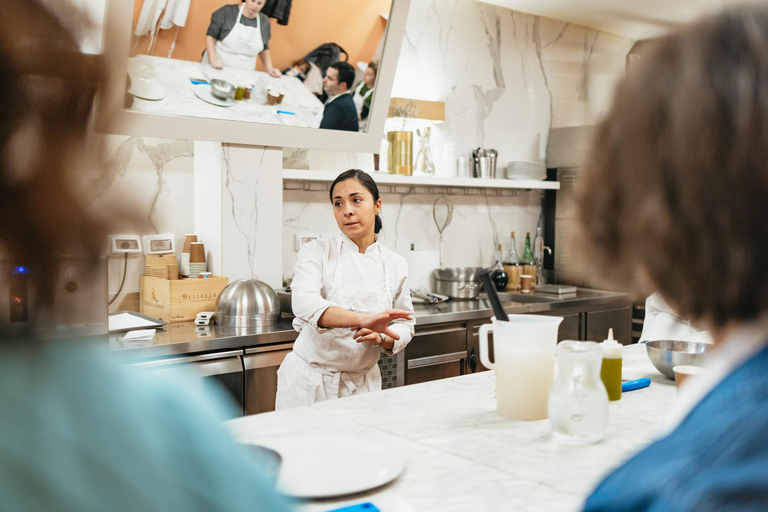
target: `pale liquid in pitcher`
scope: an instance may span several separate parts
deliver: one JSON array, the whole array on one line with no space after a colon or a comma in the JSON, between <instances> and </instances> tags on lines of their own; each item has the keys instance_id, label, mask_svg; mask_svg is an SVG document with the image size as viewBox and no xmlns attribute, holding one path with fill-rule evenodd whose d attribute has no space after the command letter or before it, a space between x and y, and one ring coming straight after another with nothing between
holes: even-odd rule
<instances>
[{"instance_id":1,"label":"pale liquid in pitcher","mask_svg":"<svg viewBox=\"0 0 768 512\"><path fill-rule=\"evenodd\" d=\"M508 343L494 343L495 357L497 409L499 414L512 419L531 420L547 419L547 409L548 397L552 387L554 375L554 353L525 350Z\"/></svg>"}]
</instances>

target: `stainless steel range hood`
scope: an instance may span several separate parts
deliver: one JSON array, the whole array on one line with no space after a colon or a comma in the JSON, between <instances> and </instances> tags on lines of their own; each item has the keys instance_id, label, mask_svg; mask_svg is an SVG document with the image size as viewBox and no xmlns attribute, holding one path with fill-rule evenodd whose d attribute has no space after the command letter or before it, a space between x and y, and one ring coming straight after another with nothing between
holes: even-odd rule
<instances>
[{"instance_id":1,"label":"stainless steel range hood","mask_svg":"<svg viewBox=\"0 0 768 512\"><path fill-rule=\"evenodd\" d=\"M595 126L580 126L578 127L559 128L550 130L547 148L547 159L548 177L555 177L560 183L560 190L555 193L546 193L544 201L545 244L553 248L553 256L544 262L550 282L590 287L602 287L598 276L593 274L586 264L575 257L574 249L578 243L576 228L575 194L579 187L595 130Z\"/></svg>"}]
</instances>

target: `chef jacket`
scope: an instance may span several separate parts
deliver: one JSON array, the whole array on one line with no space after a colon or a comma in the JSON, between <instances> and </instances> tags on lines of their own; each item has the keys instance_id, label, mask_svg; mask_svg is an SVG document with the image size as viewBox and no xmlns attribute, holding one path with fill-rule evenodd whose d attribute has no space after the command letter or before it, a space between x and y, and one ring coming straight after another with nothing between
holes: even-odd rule
<instances>
[{"instance_id":1,"label":"chef jacket","mask_svg":"<svg viewBox=\"0 0 768 512\"><path fill-rule=\"evenodd\" d=\"M334 303L326 299L331 290L340 256L338 238L321 238L302 246L295 269L296 273L291 284L292 296L292 306L295 317L292 326L299 332L306 326L321 333L330 330L320 327L317 323L325 310L332 306L345 307L344 305ZM389 286L393 296L392 309L413 311L408 281L407 263L403 257L376 241L360 257L373 258L378 256L382 257L388 270ZM395 340L393 348L389 353L395 354L403 350L413 336L415 321L401 319L393 322L389 327L400 336L400 340ZM373 275L370 280L361 275L360 286L383 290L385 286L383 282L377 282ZM340 234L342 251L359 252L357 245L344 234Z\"/></svg>"}]
</instances>

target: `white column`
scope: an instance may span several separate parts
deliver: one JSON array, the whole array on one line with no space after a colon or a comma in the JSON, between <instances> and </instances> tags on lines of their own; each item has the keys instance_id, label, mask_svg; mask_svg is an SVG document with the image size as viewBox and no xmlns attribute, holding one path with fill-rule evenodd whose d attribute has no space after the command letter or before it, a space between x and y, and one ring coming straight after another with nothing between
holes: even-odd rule
<instances>
[{"instance_id":1,"label":"white column","mask_svg":"<svg viewBox=\"0 0 768 512\"><path fill-rule=\"evenodd\" d=\"M205 243L208 265L208 270L216 275L225 275L222 263L224 247L222 232L222 146L220 142L194 141L194 228L199 240Z\"/></svg>"},{"instance_id":2,"label":"white column","mask_svg":"<svg viewBox=\"0 0 768 512\"><path fill-rule=\"evenodd\" d=\"M282 149L278 148L223 144L222 148L221 163L222 260L222 273L232 281L241 278L256 278L275 288L282 287Z\"/></svg>"}]
</instances>

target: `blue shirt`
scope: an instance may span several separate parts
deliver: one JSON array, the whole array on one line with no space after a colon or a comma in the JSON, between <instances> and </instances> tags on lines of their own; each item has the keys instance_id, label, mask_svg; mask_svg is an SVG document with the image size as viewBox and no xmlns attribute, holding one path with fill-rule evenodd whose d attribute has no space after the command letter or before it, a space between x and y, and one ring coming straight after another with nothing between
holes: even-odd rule
<instances>
[{"instance_id":1,"label":"blue shirt","mask_svg":"<svg viewBox=\"0 0 768 512\"><path fill-rule=\"evenodd\" d=\"M61 510L84 511L218 511L286 511L286 506L262 478L256 461L248 458L247 448L235 444L220 421L228 415L229 400L223 392L209 389L202 379L171 373L159 374L121 366L87 343L69 341L47 342L11 342L0 339L0 510L27 511Z\"/></svg>"},{"instance_id":2,"label":"blue shirt","mask_svg":"<svg viewBox=\"0 0 768 512\"><path fill-rule=\"evenodd\" d=\"M702 400L672 433L652 444L607 477L587 500L585 511L683 511L768 510L768 348L765 348L731 373Z\"/></svg>"}]
</instances>

